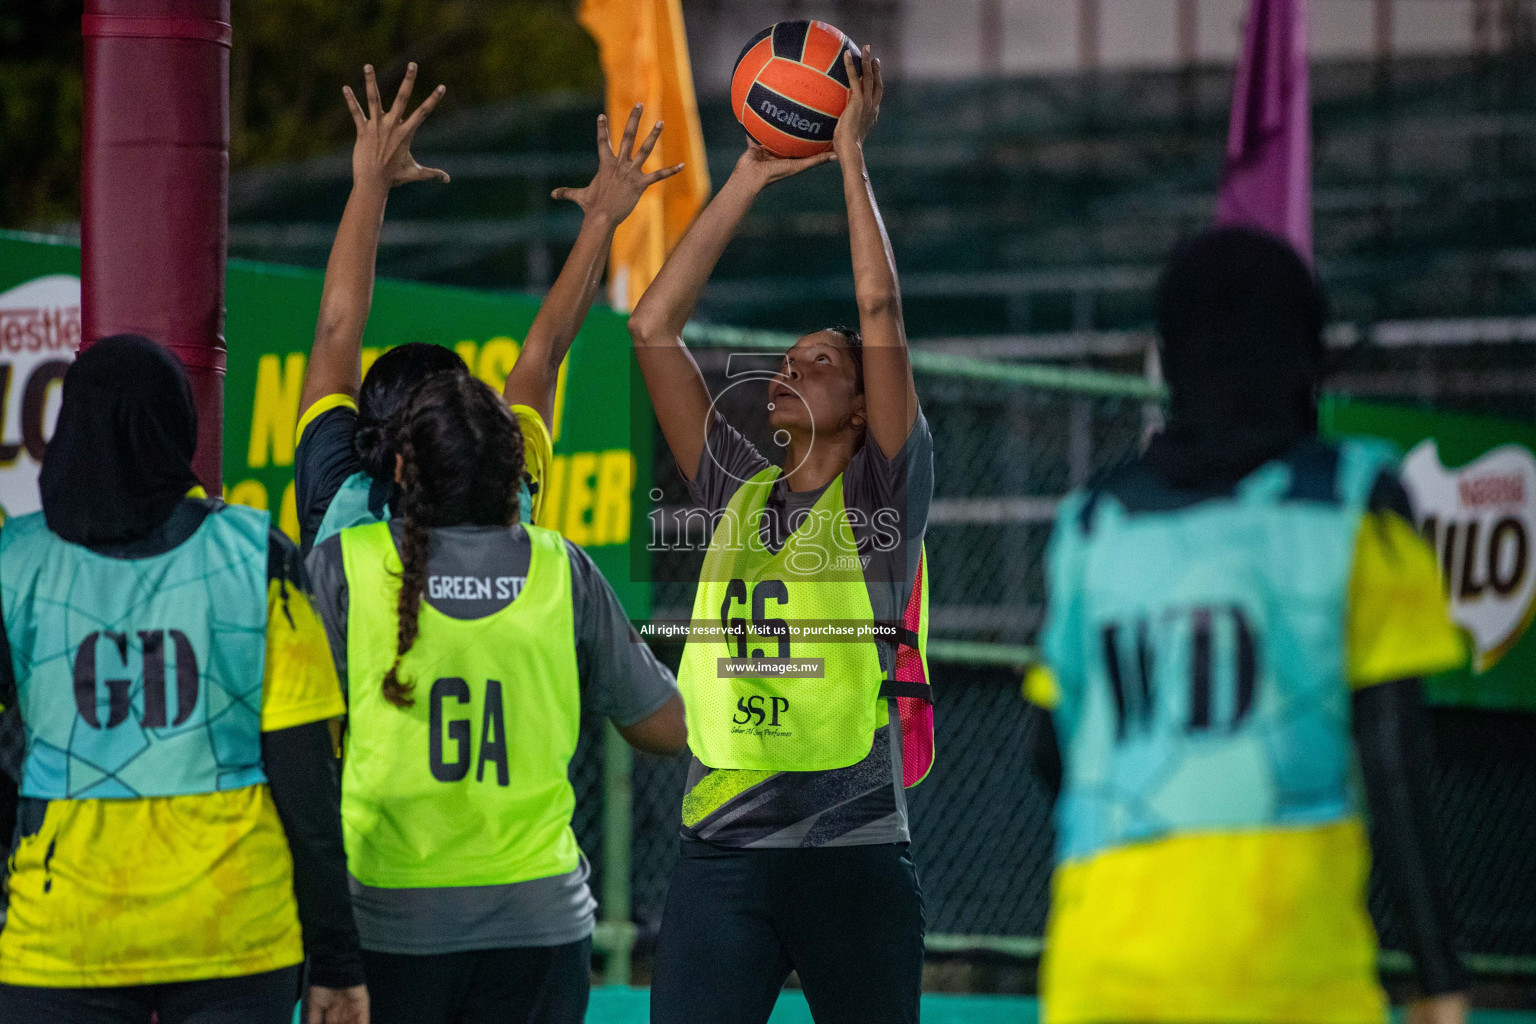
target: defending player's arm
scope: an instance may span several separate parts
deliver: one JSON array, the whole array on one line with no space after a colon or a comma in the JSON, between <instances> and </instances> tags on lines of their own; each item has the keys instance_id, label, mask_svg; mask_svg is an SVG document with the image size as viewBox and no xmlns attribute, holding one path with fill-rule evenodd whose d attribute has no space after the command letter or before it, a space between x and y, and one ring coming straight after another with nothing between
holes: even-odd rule
<instances>
[{"instance_id":1,"label":"defending player's arm","mask_svg":"<svg viewBox=\"0 0 1536 1024\"><path fill-rule=\"evenodd\" d=\"M863 339L863 363L866 392L866 417L869 433L887 459L894 458L906 441L918 414L918 402L907 348L899 287L893 253L876 203L863 152L863 142L877 120L883 92L882 67L866 45L862 55L862 76L855 67L852 50L844 50L844 64L851 86L849 102L839 120L834 135L834 150L841 168L849 225L855 289Z\"/></svg>"},{"instance_id":2,"label":"defending player's arm","mask_svg":"<svg viewBox=\"0 0 1536 1024\"><path fill-rule=\"evenodd\" d=\"M573 617L575 623L578 673L582 681L585 702L590 710L611 719L624 740L639 751L673 757L685 749L687 734L683 708L672 673L662 665L632 627L621 603L600 571L580 547L567 541L572 573Z\"/></svg>"},{"instance_id":3,"label":"defending player's arm","mask_svg":"<svg viewBox=\"0 0 1536 1024\"><path fill-rule=\"evenodd\" d=\"M1407 496L1396 479L1385 475L1377 484L1357 541L1347 629L1349 676L1353 687L1352 722L1372 828L1373 857L1385 875L1415 963L1423 999L1415 1004L1413 1018L1442 1019L1438 1014L1466 1010L1462 995L1469 983L1455 946L1455 920L1441 863L1429 794L1428 724L1421 708L1419 676L1454 667L1464 659L1461 637L1449 619L1433 551L1414 530Z\"/></svg>"},{"instance_id":4,"label":"defending player's arm","mask_svg":"<svg viewBox=\"0 0 1536 1024\"><path fill-rule=\"evenodd\" d=\"M599 287L616 228L631 214L646 189L684 169L682 163L647 174L642 168L657 143L664 124L659 120L638 148L634 147L644 106L637 104L630 114L617 154L613 151L607 115L599 115L597 123L598 172L585 188L558 188L551 197L575 201L584 212L582 227L570 254L529 329L521 353L507 379L503 395L509 405L524 405L536 411L546 425L552 424L559 369L591 307Z\"/></svg>"},{"instance_id":5,"label":"defending player's arm","mask_svg":"<svg viewBox=\"0 0 1536 1024\"><path fill-rule=\"evenodd\" d=\"M361 378L360 349L371 306L377 251L388 192L395 186L411 181L450 180L446 171L419 166L409 150L417 130L446 91L442 84L407 117L406 110L416 77L416 64L410 64L391 108L384 110L372 65L364 67L369 114L364 113L349 85L342 87L357 131L353 154L353 186L327 264L317 328L300 401L301 420L314 404L334 394L356 400Z\"/></svg>"},{"instance_id":6,"label":"defending player's arm","mask_svg":"<svg viewBox=\"0 0 1536 1024\"><path fill-rule=\"evenodd\" d=\"M682 474L690 480L695 476L706 442L711 397L701 372L683 342L682 333L714 268L761 190L770 183L835 159L833 152L796 160L775 157L754 141L740 158L729 179L694 222L636 306L628 324L639 362L662 432Z\"/></svg>"},{"instance_id":7,"label":"defending player's arm","mask_svg":"<svg viewBox=\"0 0 1536 1024\"><path fill-rule=\"evenodd\" d=\"M262 713L262 754L269 785L292 855L294 892L309 966L310 1024L367 1020L367 1001L357 929L352 912L340 818L339 789L329 723L346 712L324 628L312 602L308 579L296 548L274 530L269 541L268 637Z\"/></svg>"}]
</instances>

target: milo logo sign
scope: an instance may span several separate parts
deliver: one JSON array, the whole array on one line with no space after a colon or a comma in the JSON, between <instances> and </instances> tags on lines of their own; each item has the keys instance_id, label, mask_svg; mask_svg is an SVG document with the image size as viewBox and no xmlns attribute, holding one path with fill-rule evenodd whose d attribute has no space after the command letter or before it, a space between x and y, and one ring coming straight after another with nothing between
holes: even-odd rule
<instances>
[{"instance_id":1,"label":"milo logo sign","mask_svg":"<svg viewBox=\"0 0 1536 1024\"><path fill-rule=\"evenodd\" d=\"M1518 642L1531 621L1536 585L1532 546L1536 538L1536 459L1528 448L1515 444L1502 445L1458 468L1448 470L1442 461L1437 440L1427 439L1415 446L1404 461L1402 477L1416 510L1422 532L1436 548L1455 618L1475 639L1474 670L1480 673L1492 667Z\"/></svg>"},{"instance_id":2,"label":"milo logo sign","mask_svg":"<svg viewBox=\"0 0 1536 1024\"><path fill-rule=\"evenodd\" d=\"M1386 439L1406 454L1398 470L1414 507L1418 527L1435 551L1452 615L1469 636L1472 657L1463 665L1428 678L1425 692L1430 703L1493 710L1536 711L1536 631L1529 628L1536 606L1536 423L1325 396L1320 406L1323 434L1333 437L1365 436Z\"/></svg>"},{"instance_id":3,"label":"milo logo sign","mask_svg":"<svg viewBox=\"0 0 1536 1024\"><path fill-rule=\"evenodd\" d=\"M0 293L0 504L8 517L32 512L41 507L36 480L46 442L51 436L58 412L62 379L79 346L81 337L80 282L76 276L60 274L39 277Z\"/></svg>"}]
</instances>

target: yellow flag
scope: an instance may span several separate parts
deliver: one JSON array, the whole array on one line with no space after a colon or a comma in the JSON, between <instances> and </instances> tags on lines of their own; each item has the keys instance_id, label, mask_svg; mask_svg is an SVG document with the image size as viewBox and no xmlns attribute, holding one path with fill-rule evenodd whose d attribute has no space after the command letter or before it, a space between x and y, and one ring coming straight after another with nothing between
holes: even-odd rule
<instances>
[{"instance_id":1,"label":"yellow flag","mask_svg":"<svg viewBox=\"0 0 1536 1024\"><path fill-rule=\"evenodd\" d=\"M710 195L710 181L692 77L680 0L584 0L579 19L597 42L606 79L606 106L615 145L635 103L645 103L645 113L638 137L643 138L658 117L667 124L647 167L647 171L684 162L685 170L647 190L633 214L616 230L611 256L610 299L616 309L629 310L659 272L666 257Z\"/></svg>"}]
</instances>

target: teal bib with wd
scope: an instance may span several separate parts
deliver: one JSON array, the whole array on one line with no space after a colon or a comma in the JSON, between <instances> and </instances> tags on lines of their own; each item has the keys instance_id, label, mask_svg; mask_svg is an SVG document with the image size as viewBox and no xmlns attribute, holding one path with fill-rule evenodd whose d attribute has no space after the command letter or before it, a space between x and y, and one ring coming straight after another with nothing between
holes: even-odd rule
<instances>
[{"instance_id":1,"label":"teal bib with wd","mask_svg":"<svg viewBox=\"0 0 1536 1024\"><path fill-rule=\"evenodd\" d=\"M210 512L191 538L169 552L145 558L112 558L62 540L48 530L40 513L13 519L0 530L0 594L27 740L21 794L38 799L133 798L205 793L265 782L260 750L260 721L266 638L269 514L240 506L221 506Z\"/></svg>"},{"instance_id":2,"label":"teal bib with wd","mask_svg":"<svg viewBox=\"0 0 1536 1024\"><path fill-rule=\"evenodd\" d=\"M390 520L391 516L388 504L389 490L378 486L370 475L364 472L358 472L347 478L327 507L312 545L318 546L347 528ZM532 523L533 500L528 481L525 477L519 484L520 517L524 525Z\"/></svg>"},{"instance_id":3,"label":"teal bib with wd","mask_svg":"<svg viewBox=\"0 0 1536 1024\"><path fill-rule=\"evenodd\" d=\"M1230 493L1193 499L1168 489L1141 464L1120 473L1105 489L1071 495L1060 510L1048 555L1050 610L1042 635L1043 653L1059 679L1062 697L1055 713L1066 772L1057 812L1059 857L1075 860L1108 848L1176 833L1320 824L1357 814L1345 658L1346 603L1357 534L1374 482L1394 462L1391 450L1374 442L1351 441L1335 446L1311 439L1242 480Z\"/></svg>"}]
</instances>

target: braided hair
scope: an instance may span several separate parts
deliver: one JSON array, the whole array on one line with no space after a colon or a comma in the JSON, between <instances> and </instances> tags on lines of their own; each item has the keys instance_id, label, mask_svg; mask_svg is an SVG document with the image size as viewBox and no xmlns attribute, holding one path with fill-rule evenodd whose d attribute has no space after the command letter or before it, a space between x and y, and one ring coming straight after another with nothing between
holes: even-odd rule
<instances>
[{"instance_id":1,"label":"braided hair","mask_svg":"<svg viewBox=\"0 0 1536 1024\"><path fill-rule=\"evenodd\" d=\"M401 569L397 606L398 624L396 656L382 683L384 698L399 707L412 707L414 683L399 678L400 662L417 641L419 612L426 586L431 529L460 525L508 526L519 519L518 487L523 471L523 440L518 424L503 401L488 386L466 374L439 374L423 382L392 425L391 448L400 455Z\"/></svg>"}]
</instances>

